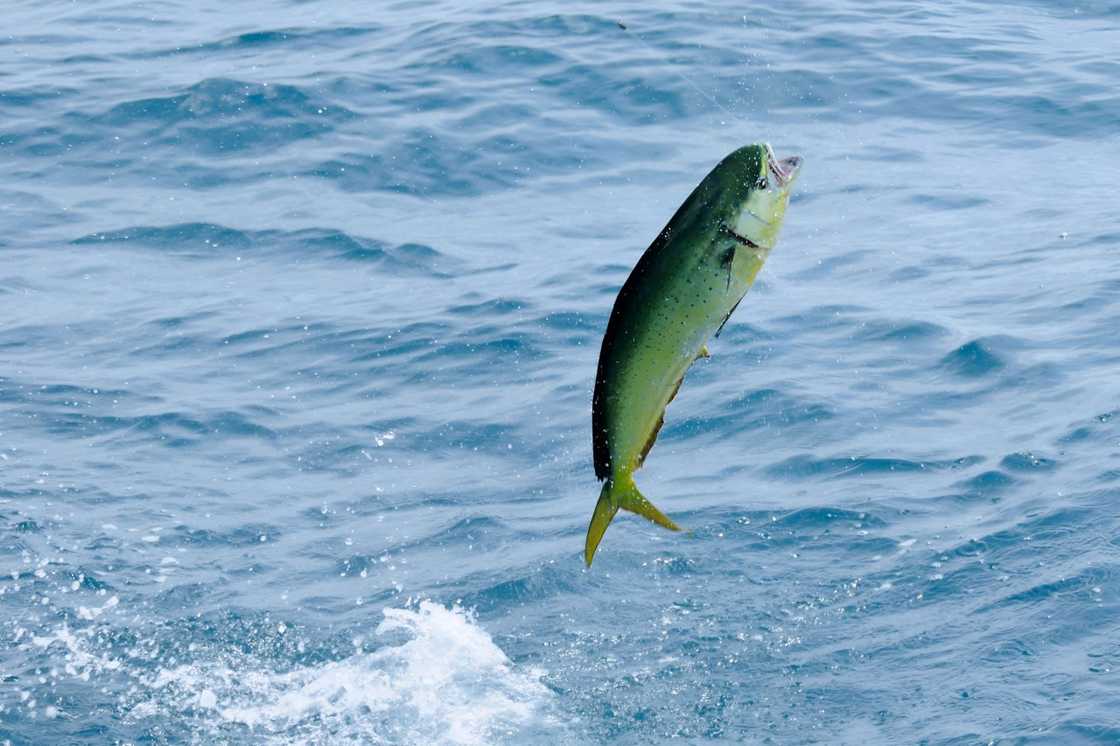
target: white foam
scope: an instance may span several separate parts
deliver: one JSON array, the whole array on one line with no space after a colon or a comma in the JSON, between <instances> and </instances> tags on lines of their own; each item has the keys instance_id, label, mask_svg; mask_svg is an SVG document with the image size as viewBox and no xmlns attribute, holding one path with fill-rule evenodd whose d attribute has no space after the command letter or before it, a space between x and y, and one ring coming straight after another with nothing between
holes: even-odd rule
<instances>
[{"instance_id":1,"label":"white foam","mask_svg":"<svg viewBox=\"0 0 1120 746\"><path fill-rule=\"evenodd\" d=\"M119 604L119 597L113 596L101 607L96 607L90 608L83 606L78 606L78 614L79 618L90 621L96 619L97 617L114 608Z\"/></svg>"},{"instance_id":2,"label":"white foam","mask_svg":"<svg viewBox=\"0 0 1120 746\"><path fill-rule=\"evenodd\" d=\"M163 670L149 683L161 706L133 708L132 717L146 718L170 707L198 711L209 719L220 718L228 727L238 724L249 727L255 735L272 743L404 743L491 744L531 723L545 719L544 707L552 695L540 681L540 672L519 670L468 613L423 601L413 609L387 609L377 635L404 633L406 641L324 664L280 672L266 668L211 662L193 663Z\"/></svg>"},{"instance_id":3,"label":"white foam","mask_svg":"<svg viewBox=\"0 0 1120 746\"><path fill-rule=\"evenodd\" d=\"M26 635L34 648L50 651L58 664L51 669L51 680L67 679L95 687L129 692L120 702L120 717L135 723L172 723L194 743L226 742L230 738L277 744L488 744L543 739L551 743L565 741L565 727L550 715L554 708L552 692L540 682L543 672L516 667L469 612L426 601L405 608L387 609L375 632L382 644L370 653L357 639L354 653L339 660L293 668L289 659L265 657L244 652L240 645L194 645L169 654L160 668L154 652L162 647L156 639L138 638L127 650L117 647L108 619L121 610L116 595L100 607L78 609L79 627L64 625L50 632ZM284 625L281 634L287 636L299 633ZM24 635L21 628L13 637L17 644Z\"/></svg>"}]
</instances>

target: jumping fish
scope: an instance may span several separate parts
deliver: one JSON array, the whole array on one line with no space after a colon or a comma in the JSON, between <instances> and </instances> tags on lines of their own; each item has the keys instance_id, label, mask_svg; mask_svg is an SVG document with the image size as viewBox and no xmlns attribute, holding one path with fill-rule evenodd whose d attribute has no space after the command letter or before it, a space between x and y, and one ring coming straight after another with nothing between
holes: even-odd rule
<instances>
[{"instance_id":1,"label":"jumping fish","mask_svg":"<svg viewBox=\"0 0 1120 746\"><path fill-rule=\"evenodd\" d=\"M617 296L601 347L593 399L592 427L595 473L603 486L586 535L585 560L589 567L602 537L619 508L633 512L675 532L680 528L640 493L632 478L653 445L664 420L664 411L676 394L688 369L696 359L708 356L707 343L712 334L717 336L751 285L775 243L801 163L799 156L778 160L768 143L742 147L726 157L704 178L641 257Z\"/></svg>"}]
</instances>

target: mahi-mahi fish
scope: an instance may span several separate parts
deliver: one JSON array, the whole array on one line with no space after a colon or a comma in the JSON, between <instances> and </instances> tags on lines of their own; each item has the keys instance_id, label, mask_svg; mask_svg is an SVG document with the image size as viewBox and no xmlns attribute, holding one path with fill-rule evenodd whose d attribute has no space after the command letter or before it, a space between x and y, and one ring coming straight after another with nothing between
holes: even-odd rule
<instances>
[{"instance_id":1,"label":"mahi-mahi fish","mask_svg":"<svg viewBox=\"0 0 1120 746\"><path fill-rule=\"evenodd\" d=\"M602 344L593 399L592 425L595 474L604 483L588 529L585 546L585 561L589 567L605 531L619 509L631 511L673 531L681 529L640 493L632 477L653 445L664 420L665 409L677 393L686 372L696 359L708 356L707 341L719 333L751 285L775 243L801 163L799 156L778 160L768 143L742 147L726 157L704 178L641 257L617 296Z\"/></svg>"}]
</instances>

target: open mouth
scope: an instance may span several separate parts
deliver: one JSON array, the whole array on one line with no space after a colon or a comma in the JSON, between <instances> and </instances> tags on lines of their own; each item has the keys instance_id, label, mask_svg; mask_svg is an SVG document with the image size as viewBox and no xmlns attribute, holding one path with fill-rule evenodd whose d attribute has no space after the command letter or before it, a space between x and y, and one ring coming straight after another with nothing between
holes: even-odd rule
<instances>
[{"instance_id":1,"label":"open mouth","mask_svg":"<svg viewBox=\"0 0 1120 746\"><path fill-rule=\"evenodd\" d=\"M768 169L777 181L780 186L785 186L789 184L796 175L802 162L801 156L793 156L782 159L778 159L774 153L770 145L766 143Z\"/></svg>"}]
</instances>

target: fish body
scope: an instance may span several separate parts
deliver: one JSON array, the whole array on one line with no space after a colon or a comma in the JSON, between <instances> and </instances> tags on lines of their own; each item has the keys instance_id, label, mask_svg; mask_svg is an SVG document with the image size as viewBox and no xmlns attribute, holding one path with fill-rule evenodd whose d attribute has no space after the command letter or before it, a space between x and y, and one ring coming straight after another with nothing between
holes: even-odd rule
<instances>
[{"instance_id":1,"label":"fish body","mask_svg":"<svg viewBox=\"0 0 1120 746\"><path fill-rule=\"evenodd\" d=\"M639 260L615 300L601 348L594 393L592 421L595 473L604 484L589 527L585 547L585 560L589 566L605 530L619 509L633 511L668 529L680 528L640 494L632 478L656 440L667 406L677 392L689 367L698 357L707 357L707 340L719 331L746 294L777 240L792 186L800 167L800 158L777 159L769 145L757 144L740 148L724 158L692 192Z\"/></svg>"}]
</instances>

